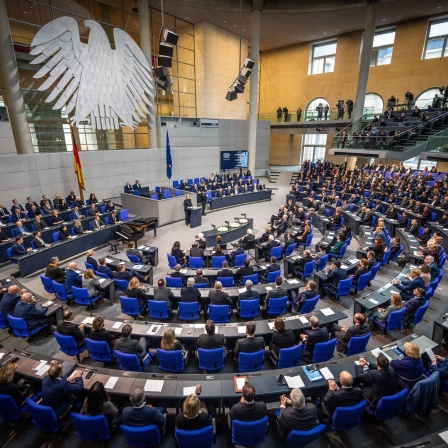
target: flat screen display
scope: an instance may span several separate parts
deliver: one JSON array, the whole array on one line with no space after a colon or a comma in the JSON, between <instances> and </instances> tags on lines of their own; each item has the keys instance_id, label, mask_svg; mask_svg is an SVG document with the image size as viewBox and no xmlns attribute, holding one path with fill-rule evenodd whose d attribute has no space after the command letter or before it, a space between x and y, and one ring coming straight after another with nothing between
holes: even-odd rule
<instances>
[{"instance_id":1,"label":"flat screen display","mask_svg":"<svg viewBox=\"0 0 448 448\"><path fill-rule=\"evenodd\" d=\"M238 168L248 168L248 150L242 150L240 151L221 151L221 170L232 170Z\"/></svg>"}]
</instances>

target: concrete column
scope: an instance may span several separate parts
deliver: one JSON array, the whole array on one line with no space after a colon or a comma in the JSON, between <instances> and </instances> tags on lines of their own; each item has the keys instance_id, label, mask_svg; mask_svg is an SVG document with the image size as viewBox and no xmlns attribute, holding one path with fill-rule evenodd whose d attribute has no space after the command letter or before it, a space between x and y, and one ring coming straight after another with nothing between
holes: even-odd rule
<instances>
[{"instance_id":1,"label":"concrete column","mask_svg":"<svg viewBox=\"0 0 448 448\"><path fill-rule=\"evenodd\" d=\"M248 167L254 177L255 175L256 143L257 133L257 114L258 92L258 78L259 56L260 32L260 19L261 13L258 9L251 12L251 49L250 58L255 62L250 76L250 88L249 111L249 123L248 142L249 162Z\"/></svg>"},{"instance_id":2,"label":"concrete column","mask_svg":"<svg viewBox=\"0 0 448 448\"><path fill-rule=\"evenodd\" d=\"M11 36L6 7L5 0L0 0L0 77L3 96L8 109L9 117L17 151L18 154L34 154L34 149L32 143L31 135L26 115L25 104L20 85L20 79Z\"/></svg>"},{"instance_id":3,"label":"concrete column","mask_svg":"<svg viewBox=\"0 0 448 448\"><path fill-rule=\"evenodd\" d=\"M152 70L151 34L150 33L150 23L148 5L148 0L138 0L138 13L140 32L140 42L141 48L148 61L150 67ZM150 102L147 106L150 112L147 116L149 141L149 148L156 148L160 147L158 139L158 135L157 122L155 110L155 84L152 78L152 83L154 90L154 96L150 98Z\"/></svg>"},{"instance_id":4,"label":"concrete column","mask_svg":"<svg viewBox=\"0 0 448 448\"><path fill-rule=\"evenodd\" d=\"M369 0L367 6L367 11L365 29L363 41L363 46L361 56L359 73L356 98L353 114L353 121L357 120L363 113L367 86L369 74L371 56L375 31L375 25L379 1L375 0ZM353 131L357 131L361 126L360 122L358 127L354 126Z\"/></svg>"},{"instance_id":5,"label":"concrete column","mask_svg":"<svg viewBox=\"0 0 448 448\"><path fill-rule=\"evenodd\" d=\"M357 159L357 157L351 156L350 156L346 158L347 166L347 170L353 170L356 165Z\"/></svg>"}]
</instances>

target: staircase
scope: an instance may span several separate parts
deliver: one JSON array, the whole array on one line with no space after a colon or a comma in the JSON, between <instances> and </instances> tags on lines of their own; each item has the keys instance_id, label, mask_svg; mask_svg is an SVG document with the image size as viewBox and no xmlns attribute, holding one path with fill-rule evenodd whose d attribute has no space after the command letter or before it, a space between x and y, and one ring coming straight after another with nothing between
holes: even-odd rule
<instances>
[{"instance_id":1,"label":"staircase","mask_svg":"<svg viewBox=\"0 0 448 448\"><path fill-rule=\"evenodd\" d=\"M281 172L279 171L270 170L269 182L275 184L277 182L278 178L279 177Z\"/></svg>"},{"instance_id":2,"label":"staircase","mask_svg":"<svg viewBox=\"0 0 448 448\"><path fill-rule=\"evenodd\" d=\"M299 173L298 172L294 172L292 175L290 183L290 185L295 185L295 184L298 180Z\"/></svg>"}]
</instances>

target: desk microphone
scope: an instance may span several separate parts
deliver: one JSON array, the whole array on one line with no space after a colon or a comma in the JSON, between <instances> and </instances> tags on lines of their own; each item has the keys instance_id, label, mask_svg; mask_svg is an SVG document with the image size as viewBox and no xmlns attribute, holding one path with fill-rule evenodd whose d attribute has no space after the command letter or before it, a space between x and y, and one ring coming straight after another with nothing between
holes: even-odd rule
<instances>
[{"instance_id":1,"label":"desk microphone","mask_svg":"<svg viewBox=\"0 0 448 448\"><path fill-rule=\"evenodd\" d=\"M15 349L13 350L23 356L31 357L32 355L33 354L28 352Z\"/></svg>"}]
</instances>

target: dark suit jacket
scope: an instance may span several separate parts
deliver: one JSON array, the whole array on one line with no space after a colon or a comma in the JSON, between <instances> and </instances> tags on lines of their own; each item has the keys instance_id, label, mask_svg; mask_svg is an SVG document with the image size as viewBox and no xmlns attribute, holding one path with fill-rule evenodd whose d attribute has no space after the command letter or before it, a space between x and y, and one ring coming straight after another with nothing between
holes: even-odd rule
<instances>
[{"instance_id":1,"label":"dark suit jacket","mask_svg":"<svg viewBox=\"0 0 448 448\"><path fill-rule=\"evenodd\" d=\"M55 412L57 416L63 415L68 409L70 405L76 401L76 396L81 394L83 391L83 381L82 377L76 378L76 383L69 383L65 378L57 379L53 379L48 376L45 376L42 382L42 405L51 407Z\"/></svg>"},{"instance_id":2,"label":"dark suit jacket","mask_svg":"<svg viewBox=\"0 0 448 448\"><path fill-rule=\"evenodd\" d=\"M213 349L220 348L225 346L225 340L224 335L219 333L211 335L205 334L200 334L197 340L197 345L199 348L206 349Z\"/></svg>"},{"instance_id":3,"label":"dark suit jacket","mask_svg":"<svg viewBox=\"0 0 448 448\"><path fill-rule=\"evenodd\" d=\"M229 305L231 311L233 306L233 302L231 298L230 298L228 294L220 290L212 290L209 292L209 296L210 304L215 305Z\"/></svg>"},{"instance_id":4,"label":"dark suit jacket","mask_svg":"<svg viewBox=\"0 0 448 448\"><path fill-rule=\"evenodd\" d=\"M201 294L199 289L198 288L190 287L183 287L181 290L181 302L194 302L198 301L199 302L201 298Z\"/></svg>"},{"instance_id":5,"label":"dark suit jacket","mask_svg":"<svg viewBox=\"0 0 448 448\"><path fill-rule=\"evenodd\" d=\"M265 348L265 342L263 337L260 336L256 337L247 337L243 339L238 339L235 346L234 351L234 357L237 361L239 352L246 353L251 353L266 349Z\"/></svg>"},{"instance_id":6,"label":"dark suit jacket","mask_svg":"<svg viewBox=\"0 0 448 448\"><path fill-rule=\"evenodd\" d=\"M140 408L128 407L124 408L121 417L121 422L122 424L134 427L140 427L155 424L161 429L165 423L165 418L157 407L150 407L144 406Z\"/></svg>"},{"instance_id":7,"label":"dark suit jacket","mask_svg":"<svg viewBox=\"0 0 448 448\"><path fill-rule=\"evenodd\" d=\"M312 355L314 351L315 344L322 342L327 342L329 339L329 333L327 327L320 327L318 328L309 330L305 332L307 335L307 339L305 345L306 350Z\"/></svg>"},{"instance_id":8,"label":"dark suit jacket","mask_svg":"<svg viewBox=\"0 0 448 448\"><path fill-rule=\"evenodd\" d=\"M217 272L217 277L233 277L233 271L229 269L225 268L223 268Z\"/></svg>"},{"instance_id":9,"label":"dark suit jacket","mask_svg":"<svg viewBox=\"0 0 448 448\"><path fill-rule=\"evenodd\" d=\"M68 269L65 274L65 285L67 290L71 290L73 286L76 287L82 287L82 279L80 275L75 270L69 269Z\"/></svg>"},{"instance_id":10,"label":"dark suit jacket","mask_svg":"<svg viewBox=\"0 0 448 448\"><path fill-rule=\"evenodd\" d=\"M352 406L358 404L363 398L362 393L360 388L344 388L340 387L338 390L334 391L330 389L327 392L324 398L323 403L328 411L330 416L334 416L333 415L337 407L341 406L342 407Z\"/></svg>"},{"instance_id":11,"label":"dark suit jacket","mask_svg":"<svg viewBox=\"0 0 448 448\"><path fill-rule=\"evenodd\" d=\"M404 319L403 319L406 324L408 324L412 322L414 318L414 316L419 307L420 307L425 304L425 300L426 299L422 298L413 297L412 299L406 301L403 306L406 308Z\"/></svg>"},{"instance_id":12,"label":"dark suit jacket","mask_svg":"<svg viewBox=\"0 0 448 448\"><path fill-rule=\"evenodd\" d=\"M45 276L50 278L50 279L55 281L58 283L64 284L65 282L65 274L64 270L57 266L53 266L52 264L48 265L46 269Z\"/></svg>"},{"instance_id":13,"label":"dark suit jacket","mask_svg":"<svg viewBox=\"0 0 448 448\"><path fill-rule=\"evenodd\" d=\"M98 263L96 259L90 256L88 256L86 260L87 263L91 264L94 268L96 271L98 267Z\"/></svg>"},{"instance_id":14,"label":"dark suit jacket","mask_svg":"<svg viewBox=\"0 0 448 448\"><path fill-rule=\"evenodd\" d=\"M109 276L109 278L113 278L113 271L106 265L99 265L97 269L97 273L98 272L105 274Z\"/></svg>"},{"instance_id":15,"label":"dark suit jacket","mask_svg":"<svg viewBox=\"0 0 448 448\"><path fill-rule=\"evenodd\" d=\"M247 290L239 294L238 299L238 307L241 300L250 300L258 298L259 296L258 292L253 290Z\"/></svg>"},{"instance_id":16,"label":"dark suit jacket","mask_svg":"<svg viewBox=\"0 0 448 448\"><path fill-rule=\"evenodd\" d=\"M137 340L129 338L121 338L116 341L115 345L115 349L124 353L131 354L135 354L141 361L146 355L146 354L143 348Z\"/></svg>"},{"instance_id":17,"label":"dark suit jacket","mask_svg":"<svg viewBox=\"0 0 448 448\"><path fill-rule=\"evenodd\" d=\"M349 340L353 337L363 336L370 332L370 325L366 323L362 325L355 325L349 328L345 331L341 331L339 335L338 345L337 347L338 351L344 352L346 351Z\"/></svg>"},{"instance_id":18,"label":"dark suit jacket","mask_svg":"<svg viewBox=\"0 0 448 448\"><path fill-rule=\"evenodd\" d=\"M346 270L341 269L337 269L329 272L327 277L329 282L337 289L339 281L343 279L346 279L347 275Z\"/></svg>"},{"instance_id":19,"label":"dark suit jacket","mask_svg":"<svg viewBox=\"0 0 448 448\"><path fill-rule=\"evenodd\" d=\"M8 314L13 314L15 306L20 300L20 295L14 295L9 293L5 293L2 298L0 302L0 311L3 315L6 318Z\"/></svg>"},{"instance_id":20,"label":"dark suit jacket","mask_svg":"<svg viewBox=\"0 0 448 448\"><path fill-rule=\"evenodd\" d=\"M280 349L293 347L295 344L295 336L293 331L289 329L286 329L282 331L274 331L272 337L272 341L270 347L270 349L274 351L274 353L278 356Z\"/></svg>"},{"instance_id":21,"label":"dark suit jacket","mask_svg":"<svg viewBox=\"0 0 448 448\"><path fill-rule=\"evenodd\" d=\"M196 248L192 247L190 250L190 257L203 257L204 253L204 250L201 248L200 247Z\"/></svg>"},{"instance_id":22,"label":"dark suit jacket","mask_svg":"<svg viewBox=\"0 0 448 448\"><path fill-rule=\"evenodd\" d=\"M280 408L280 414L277 421L278 424L282 430L284 437L287 437L292 430L308 431L315 427L318 423L316 406L311 403L305 403L305 406L300 410L290 406L286 408Z\"/></svg>"},{"instance_id":23,"label":"dark suit jacket","mask_svg":"<svg viewBox=\"0 0 448 448\"><path fill-rule=\"evenodd\" d=\"M266 416L267 412L266 404L263 402L254 402L249 404L239 402L233 405L229 413L231 420L236 420L249 422L259 420Z\"/></svg>"},{"instance_id":24,"label":"dark suit jacket","mask_svg":"<svg viewBox=\"0 0 448 448\"><path fill-rule=\"evenodd\" d=\"M13 257L14 255L18 256L21 255L25 255L29 252L24 248L24 245L19 245L18 243L14 243L12 246L12 253Z\"/></svg>"},{"instance_id":25,"label":"dark suit jacket","mask_svg":"<svg viewBox=\"0 0 448 448\"><path fill-rule=\"evenodd\" d=\"M266 307L267 307L271 298L281 298L289 295L287 289L282 286L279 287L275 287L271 290L268 291L266 298Z\"/></svg>"},{"instance_id":26,"label":"dark suit jacket","mask_svg":"<svg viewBox=\"0 0 448 448\"><path fill-rule=\"evenodd\" d=\"M368 364L369 370L364 371L363 366L357 365L355 366L356 378L357 378L366 385L365 389L363 389L363 393L370 402L375 403L379 401L384 396L389 396L395 394L397 390L394 371L391 367L387 370L377 370L376 364L370 363Z\"/></svg>"},{"instance_id":27,"label":"dark suit jacket","mask_svg":"<svg viewBox=\"0 0 448 448\"><path fill-rule=\"evenodd\" d=\"M364 274L368 273L368 268L363 267L359 267L361 268L357 269L353 277L353 282L355 282L355 283L359 281L359 277Z\"/></svg>"},{"instance_id":28,"label":"dark suit jacket","mask_svg":"<svg viewBox=\"0 0 448 448\"><path fill-rule=\"evenodd\" d=\"M116 279L121 280L125 280L130 281L130 280L133 276L131 272L126 270L124 271L119 271L113 272L113 278Z\"/></svg>"},{"instance_id":29,"label":"dark suit jacket","mask_svg":"<svg viewBox=\"0 0 448 448\"><path fill-rule=\"evenodd\" d=\"M102 329L100 330L91 330L89 337L91 339L95 341L104 341L108 342L109 348L112 349L114 348L113 340L114 342L115 338L108 330Z\"/></svg>"},{"instance_id":30,"label":"dark suit jacket","mask_svg":"<svg viewBox=\"0 0 448 448\"><path fill-rule=\"evenodd\" d=\"M64 321L60 321L57 326L57 332L63 335L70 336L74 337L75 341L79 346L84 340L85 336L83 332L79 329L78 325L71 322Z\"/></svg>"},{"instance_id":31,"label":"dark suit jacket","mask_svg":"<svg viewBox=\"0 0 448 448\"><path fill-rule=\"evenodd\" d=\"M302 269L304 269L305 264L309 262L314 261L313 257L310 254L309 256L305 256L296 261L298 267Z\"/></svg>"},{"instance_id":32,"label":"dark suit jacket","mask_svg":"<svg viewBox=\"0 0 448 448\"><path fill-rule=\"evenodd\" d=\"M422 377L424 369L424 365L421 357L417 359L412 358L405 354L402 359L398 359L390 361L390 366L394 369L397 382L405 388L411 390L413 387Z\"/></svg>"},{"instance_id":33,"label":"dark suit jacket","mask_svg":"<svg viewBox=\"0 0 448 448\"><path fill-rule=\"evenodd\" d=\"M48 308L43 306L42 309L37 309L34 304L26 303L19 301L16 305L13 313L14 317L20 318L24 319L27 325L31 327L40 323L41 319L45 315Z\"/></svg>"},{"instance_id":34,"label":"dark suit jacket","mask_svg":"<svg viewBox=\"0 0 448 448\"><path fill-rule=\"evenodd\" d=\"M364 225L371 225L372 223L373 217L372 213L371 213L364 215L364 218L362 218L361 223Z\"/></svg>"},{"instance_id":35,"label":"dark suit jacket","mask_svg":"<svg viewBox=\"0 0 448 448\"><path fill-rule=\"evenodd\" d=\"M297 295L295 301L295 302L299 307L303 305L306 300L314 298L318 294L316 290L304 290L304 291L298 294Z\"/></svg>"},{"instance_id":36,"label":"dark suit jacket","mask_svg":"<svg viewBox=\"0 0 448 448\"><path fill-rule=\"evenodd\" d=\"M42 238L38 239L37 237L33 237L32 241L36 248L38 248L45 247L45 243Z\"/></svg>"},{"instance_id":37,"label":"dark suit jacket","mask_svg":"<svg viewBox=\"0 0 448 448\"><path fill-rule=\"evenodd\" d=\"M400 289L400 294L403 300L408 300L414 297L413 292L416 288L421 288L425 289L424 282L424 281L420 276L415 278L411 281L409 283L405 284L398 283L394 285L399 291Z\"/></svg>"}]
</instances>

